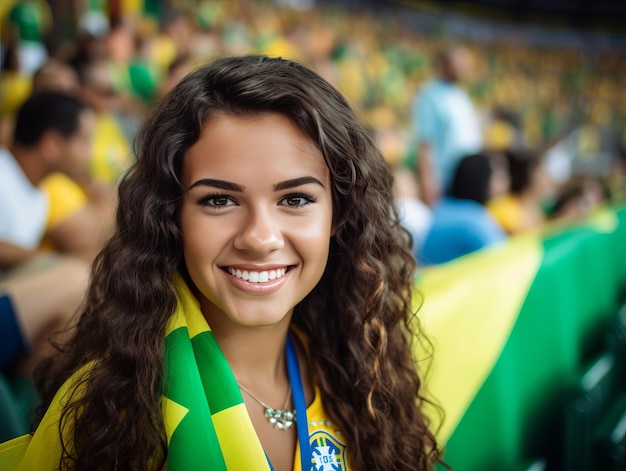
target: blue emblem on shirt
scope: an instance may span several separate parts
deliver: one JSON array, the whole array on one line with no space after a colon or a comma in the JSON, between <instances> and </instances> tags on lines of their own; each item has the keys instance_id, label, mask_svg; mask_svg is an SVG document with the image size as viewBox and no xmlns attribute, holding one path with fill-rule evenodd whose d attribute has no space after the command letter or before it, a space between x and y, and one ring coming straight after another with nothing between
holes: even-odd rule
<instances>
[{"instance_id":1,"label":"blue emblem on shirt","mask_svg":"<svg viewBox=\"0 0 626 471\"><path fill-rule=\"evenodd\" d=\"M317 431L310 435L312 456L312 469L315 471L347 471L345 456L346 446L326 431Z\"/></svg>"}]
</instances>

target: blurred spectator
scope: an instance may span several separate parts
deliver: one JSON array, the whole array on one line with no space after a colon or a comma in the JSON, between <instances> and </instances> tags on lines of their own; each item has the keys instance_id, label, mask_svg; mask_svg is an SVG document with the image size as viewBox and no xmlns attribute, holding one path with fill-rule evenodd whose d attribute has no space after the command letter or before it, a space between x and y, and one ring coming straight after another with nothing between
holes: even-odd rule
<instances>
[{"instance_id":1,"label":"blurred spectator","mask_svg":"<svg viewBox=\"0 0 626 471\"><path fill-rule=\"evenodd\" d=\"M612 196L612 198L618 201L622 201L626 200L626 132L618 142L613 168L607 179L607 185Z\"/></svg>"},{"instance_id":2,"label":"blurred spectator","mask_svg":"<svg viewBox=\"0 0 626 471\"><path fill-rule=\"evenodd\" d=\"M42 241L41 248L58 252L79 255L87 260L92 260L100 250L104 242L112 232L116 202L115 189L108 184L95 180L85 165L82 171L76 171L72 178L61 172L54 172L43 179L38 186L45 192L49 203L49 207L46 228L46 235ZM33 94L48 91L67 93L76 96L80 88L77 74L70 65L60 60L51 58L33 75Z\"/></svg>"},{"instance_id":3,"label":"blurred spectator","mask_svg":"<svg viewBox=\"0 0 626 471\"><path fill-rule=\"evenodd\" d=\"M65 173L55 172L43 179L38 187L45 193L49 203L49 209L46 224L45 235L40 246L41 249L66 254L72 254L89 261L93 260L111 234L114 226L114 216L116 204L116 196L113 188L105 184L93 180L86 171L83 176L68 177Z\"/></svg>"},{"instance_id":4,"label":"blurred spectator","mask_svg":"<svg viewBox=\"0 0 626 471\"><path fill-rule=\"evenodd\" d=\"M188 56L180 56L170 65L165 76L162 81L159 88L158 93L159 99L165 95L181 80L194 69L194 61Z\"/></svg>"},{"instance_id":5,"label":"blurred spectator","mask_svg":"<svg viewBox=\"0 0 626 471\"><path fill-rule=\"evenodd\" d=\"M63 331L74 316L82 300L87 286L88 274L88 264L80 259L36 256L32 256L20 263L20 267L4 275L0 275L0 374L22 377L29 377L39 360L53 351L49 341L53 334L59 332L54 337L55 342L63 343L64 338ZM0 266L10 263L12 255L6 255L5 250L13 254L15 247L0 240Z\"/></svg>"},{"instance_id":6,"label":"blurred spectator","mask_svg":"<svg viewBox=\"0 0 626 471\"><path fill-rule=\"evenodd\" d=\"M3 371L35 344L45 343L45 335L62 321L67 321L80 302L87 276L86 263L76 260L49 258L42 259L38 247L45 233L48 205L46 194L36 187L49 174L58 170L72 175L86 163L94 117L88 107L75 98L60 93L39 93L29 98L18 111L12 144L7 148L0 148L0 292L0 315L2 342L0 367Z\"/></svg>"},{"instance_id":7,"label":"blurred spectator","mask_svg":"<svg viewBox=\"0 0 626 471\"><path fill-rule=\"evenodd\" d=\"M162 34L159 34L155 40L155 51L154 59L156 63L162 70L166 70L177 58L190 55L194 45L192 41L194 26L191 16L187 13L183 11L171 11L166 16L163 22Z\"/></svg>"},{"instance_id":8,"label":"blurred spectator","mask_svg":"<svg viewBox=\"0 0 626 471\"><path fill-rule=\"evenodd\" d=\"M113 87L118 95L118 106L122 106L131 107L138 105L134 102L132 81L130 73L130 66L136 52L136 32L137 28L133 21L119 21L116 23L112 24L104 39L106 50L105 62L107 67L107 71Z\"/></svg>"},{"instance_id":9,"label":"blurred spectator","mask_svg":"<svg viewBox=\"0 0 626 471\"><path fill-rule=\"evenodd\" d=\"M418 260L425 265L444 263L488 246L502 241L506 238L506 234L483 205L491 198L493 171L490 158L484 154L474 154L461 159L452 178L449 191L433 208L432 223L421 251L418 255Z\"/></svg>"},{"instance_id":10,"label":"blurred spectator","mask_svg":"<svg viewBox=\"0 0 626 471\"><path fill-rule=\"evenodd\" d=\"M11 9L3 27L7 29L9 38L15 42L20 66L20 71L30 75L41 66L48 56L48 52L43 39L52 27L52 13L48 2L41 0L18 0Z\"/></svg>"},{"instance_id":11,"label":"blurred spectator","mask_svg":"<svg viewBox=\"0 0 626 471\"><path fill-rule=\"evenodd\" d=\"M0 240L30 250L36 250L45 232L49 203L45 194L37 186L46 177L54 172L62 172L71 177L80 176L90 154L90 142L95 119L92 111L84 104L77 99L64 94L49 92L42 92L34 95L24 103L17 115L13 141L9 147L1 149L2 166L0 192Z\"/></svg>"},{"instance_id":12,"label":"blurred spectator","mask_svg":"<svg viewBox=\"0 0 626 471\"><path fill-rule=\"evenodd\" d=\"M515 234L539 227L544 222L545 216L544 207L546 199L552 190L550 180L538 155L530 151L515 151L509 150L504 153L510 178L510 191L506 194L493 197L487 204L488 210L508 234Z\"/></svg>"},{"instance_id":13,"label":"blurred spectator","mask_svg":"<svg viewBox=\"0 0 626 471\"><path fill-rule=\"evenodd\" d=\"M423 201L430 206L434 205L440 196L446 193L451 184L454 170L462 157L479 151L482 147L482 133L478 115L468 95L458 84L469 74L473 59L465 48L457 46L446 49L437 56L436 61L438 76L426 84L418 93L413 105L412 122L413 131L418 145L417 158L417 174Z\"/></svg>"},{"instance_id":14,"label":"blurred spectator","mask_svg":"<svg viewBox=\"0 0 626 471\"><path fill-rule=\"evenodd\" d=\"M2 64L2 69L0 73L0 146L6 145L10 142L13 128L14 116L17 110L30 94L31 90L31 76L20 70L20 63L16 47L14 43L10 43L3 51Z\"/></svg>"},{"instance_id":15,"label":"blurred spectator","mask_svg":"<svg viewBox=\"0 0 626 471\"><path fill-rule=\"evenodd\" d=\"M394 171L394 198L399 209L402 225L408 230L411 235L412 241L412 250L415 258L418 259L420 253L427 234L430 228L432 221L432 210L424 203L419 198L419 191L413 173L408 169L398 166Z\"/></svg>"},{"instance_id":16,"label":"blurred spectator","mask_svg":"<svg viewBox=\"0 0 626 471\"><path fill-rule=\"evenodd\" d=\"M50 91L55 91L67 93L71 95L75 95L79 92L80 84L75 70L68 64L56 58L50 58L33 74L32 81L32 86L33 92Z\"/></svg>"},{"instance_id":17,"label":"blurred spectator","mask_svg":"<svg viewBox=\"0 0 626 471\"><path fill-rule=\"evenodd\" d=\"M500 107L496 107L491 113L489 121L484 130L484 149L491 154L500 153L510 149L519 149L525 147L523 136L518 117L513 113Z\"/></svg>"},{"instance_id":18,"label":"blurred spectator","mask_svg":"<svg viewBox=\"0 0 626 471\"><path fill-rule=\"evenodd\" d=\"M588 216L593 211L608 201L609 197L608 190L599 178L579 176L571 178L568 182L561 186L557 192L554 202L548 213L550 220L559 220L565 222L572 222Z\"/></svg>"},{"instance_id":19,"label":"blurred spectator","mask_svg":"<svg viewBox=\"0 0 626 471\"><path fill-rule=\"evenodd\" d=\"M162 71L153 61L155 38L149 31L140 35L138 33L135 39L135 51L131 60L128 66L128 71L133 92L141 101L143 105L149 105L158 97L159 84L163 81Z\"/></svg>"},{"instance_id":20,"label":"blurred spectator","mask_svg":"<svg viewBox=\"0 0 626 471\"><path fill-rule=\"evenodd\" d=\"M103 37L108 32L110 25L109 19L106 10L106 2L102 1L87 1L82 3L83 11L79 13L78 23L78 27L81 32L94 37Z\"/></svg>"},{"instance_id":21,"label":"blurred spectator","mask_svg":"<svg viewBox=\"0 0 626 471\"><path fill-rule=\"evenodd\" d=\"M93 137L92 148L92 156L90 160L90 170L93 177L97 180L114 186L124 171L126 171L132 162L132 152L126 133L114 113L118 108L120 97L115 89L104 59L88 59L77 66L80 83L80 96L96 113L96 125Z\"/></svg>"}]
</instances>

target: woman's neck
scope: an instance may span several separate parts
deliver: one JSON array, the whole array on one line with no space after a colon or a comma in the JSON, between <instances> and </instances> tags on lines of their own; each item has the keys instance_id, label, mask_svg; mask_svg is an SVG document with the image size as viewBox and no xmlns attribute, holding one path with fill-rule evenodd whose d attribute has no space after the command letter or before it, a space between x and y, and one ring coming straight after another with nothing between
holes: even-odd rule
<instances>
[{"instance_id":1,"label":"woman's neck","mask_svg":"<svg viewBox=\"0 0 626 471\"><path fill-rule=\"evenodd\" d=\"M286 354L286 342L289 325L277 326L230 329L226 332L218 328L214 334L228 362L239 385L250 418L262 446L276 471L293 470L296 445L296 425L287 430L281 430L272 425L265 414L264 403L276 410L292 411L294 407L292 396L293 392L288 373Z\"/></svg>"},{"instance_id":2,"label":"woman's neck","mask_svg":"<svg viewBox=\"0 0 626 471\"><path fill-rule=\"evenodd\" d=\"M287 318L282 324L264 327L244 327L224 328L220 326L212 327L214 335L228 362L236 379L241 383L251 387L260 383L266 388L272 384L282 386L288 382L288 377L286 363L286 341L289 324Z\"/></svg>"}]
</instances>

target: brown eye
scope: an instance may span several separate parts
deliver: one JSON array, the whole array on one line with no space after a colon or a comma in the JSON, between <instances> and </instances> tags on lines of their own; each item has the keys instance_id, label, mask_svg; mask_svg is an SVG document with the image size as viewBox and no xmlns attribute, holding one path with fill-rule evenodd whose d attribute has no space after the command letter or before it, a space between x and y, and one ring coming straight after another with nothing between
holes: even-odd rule
<instances>
[{"instance_id":1,"label":"brown eye","mask_svg":"<svg viewBox=\"0 0 626 471\"><path fill-rule=\"evenodd\" d=\"M288 206L298 206L304 204L304 199L300 197L290 197L285 200L285 201Z\"/></svg>"},{"instance_id":2,"label":"brown eye","mask_svg":"<svg viewBox=\"0 0 626 471\"><path fill-rule=\"evenodd\" d=\"M222 208L235 205L236 203L230 196L224 195L211 195L200 198L197 203L202 206L217 208Z\"/></svg>"},{"instance_id":3,"label":"brown eye","mask_svg":"<svg viewBox=\"0 0 626 471\"><path fill-rule=\"evenodd\" d=\"M301 208L313 203L314 203L318 200L314 195L298 193L300 194L294 194L288 195L283 198L280 203L286 206L296 208Z\"/></svg>"},{"instance_id":4,"label":"brown eye","mask_svg":"<svg viewBox=\"0 0 626 471\"><path fill-rule=\"evenodd\" d=\"M214 197L216 198L211 198L212 202L212 205L217 206L227 206L229 201L227 197Z\"/></svg>"}]
</instances>

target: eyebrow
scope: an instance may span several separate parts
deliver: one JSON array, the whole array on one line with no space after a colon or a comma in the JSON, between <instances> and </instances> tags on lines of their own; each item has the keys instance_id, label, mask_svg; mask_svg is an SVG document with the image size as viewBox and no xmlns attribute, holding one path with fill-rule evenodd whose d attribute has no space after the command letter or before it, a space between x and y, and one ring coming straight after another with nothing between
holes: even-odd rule
<instances>
[{"instance_id":1,"label":"eyebrow","mask_svg":"<svg viewBox=\"0 0 626 471\"><path fill-rule=\"evenodd\" d=\"M242 192L246 189L244 186L232 182L221 180L204 178L206 179L201 179L192 184L189 188L190 191L193 187L201 186L207 186L229 191Z\"/></svg>"},{"instance_id":2,"label":"eyebrow","mask_svg":"<svg viewBox=\"0 0 626 471\"><path fill-rule=\"evenodd\" d=\"M302 177L284 181L273 185L273 189L276 191L292 188L300 186L307 184L317 184L324 188L325 188L321 181L314 177L310 176Z\"/></svg>"},{"instance_id":3,"label":"eyebrow","mask_svg":"<svg viewBox=\"0 0 626 471\"><path fill-rule=\"evenodd\" d=\"M245 188L244 186L231 182L223 180L205 178L197 181L190 186L189 190L198 186L207 186L229 191L244 192ZM308 184L315 184L319 185L323 188L325 188L321 181L314 177L310 176L305 176L280 182L273 185L274 191L278 191L292 188Z\"/></svg>"}]
</instances>

